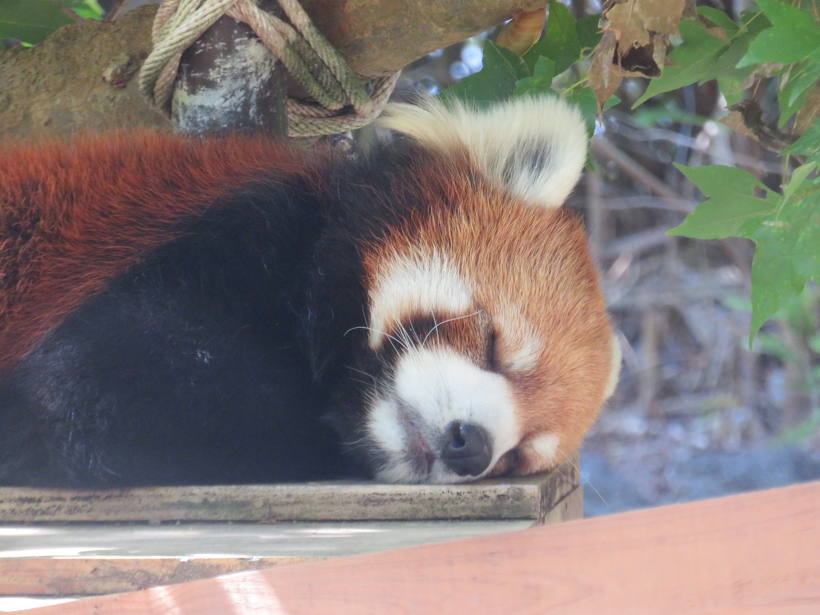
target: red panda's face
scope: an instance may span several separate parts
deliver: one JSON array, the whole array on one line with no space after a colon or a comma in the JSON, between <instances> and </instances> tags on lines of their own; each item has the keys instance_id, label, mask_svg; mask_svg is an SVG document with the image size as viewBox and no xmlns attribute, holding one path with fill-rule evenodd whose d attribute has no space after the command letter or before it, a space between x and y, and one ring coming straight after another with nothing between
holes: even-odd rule
<instances>
[{"instance_id":1,"label":"red panda's face","mask_svg":"<svg viewBox=\"0 0 820 615\"><path fill-rule=\"evenodd\" d=\"M450 163L422 192L451 204L415 218L364 254L369 297L368 348L382 365L365 407L365 436L377 459L376 477L384 481L450 483L509 473L529 474L550 469L576 449L615 385L620 359L581 225L573 215L558 208L574 185L585 159L585 131L574 111L553 101L522 101L502 118L484 117L477 130L465 110L451 112L428 106L425 121L404 123L400 110L386 124L416 137L421 144L461 162ZM498 147L493 138L516 139L493 123L526 127L523 145ZM407 127L419 125L434 132L420 134ZM521 119L535 113L547 116L545 129L543 118Z\"/></svg>"}]
</instances>

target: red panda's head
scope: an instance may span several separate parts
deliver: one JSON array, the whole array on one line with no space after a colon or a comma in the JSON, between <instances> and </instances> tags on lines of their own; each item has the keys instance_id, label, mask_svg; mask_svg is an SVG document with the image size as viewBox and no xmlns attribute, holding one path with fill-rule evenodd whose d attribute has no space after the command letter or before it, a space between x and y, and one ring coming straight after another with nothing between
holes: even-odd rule
<instances>
[{"instance_id":1,"label":"red panda's head","mask_svg":"<svg viewBox=\"0 0 820 615\"><path fill-rule=\"evenodd\" d=\"M477 110L430 101L421 106L394 105L381 124L412 139L419 154L412 176L414 198L431 201L383 238L363 248L368 298L368 349L382 364L377 384L368 396L363 435L377 462L376 478L393 482L457 482L507 473L529 474L550 469L577 448L616 384L621 356L611 328L581 223L561 206L579 179L586 156L586 132L579 112L557 99L522 99L497 108Z\"/></svg>"}]
</instances>

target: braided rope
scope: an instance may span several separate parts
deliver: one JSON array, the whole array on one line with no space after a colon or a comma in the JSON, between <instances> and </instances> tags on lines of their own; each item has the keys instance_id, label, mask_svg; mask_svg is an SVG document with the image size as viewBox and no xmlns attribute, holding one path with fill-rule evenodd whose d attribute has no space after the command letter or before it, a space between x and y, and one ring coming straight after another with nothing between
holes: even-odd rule
<instances>
[{"instance_id":1,"label":"braided rope","mask_svg":"<svg viewBox=\"0 0 820 615\"><path fill-rule=\"evenodd\" d=\"M290 24L258 8L252 0L163 0L156 14L152 30L153 50L144 63L139 78L140 90L152 104L168 112L182 52L224 14L247 24L316 103L312 104L290 98L287 102L289 133L293 137L315 136L344 132L366 125L376 118L385 105L396 82L398 74L374 79L366 83L350 69L347 63L317 29L297 0L279 0L280 5L289 20Z\"/></svg>"}]
</instances>

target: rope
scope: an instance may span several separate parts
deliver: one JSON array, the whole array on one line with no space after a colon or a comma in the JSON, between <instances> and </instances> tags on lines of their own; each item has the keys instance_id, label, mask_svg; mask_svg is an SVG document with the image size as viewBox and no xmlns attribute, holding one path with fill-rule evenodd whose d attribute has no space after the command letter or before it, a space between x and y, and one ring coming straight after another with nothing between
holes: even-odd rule
<instances>
[{"instance_id":1,"label":"rope","mask_svg":"<svg viewBox=\"0 0 820 615\"><path fill-rule=\"evenodd\" d=\"M368 124L380 114L393 89L399 74L374 79L365 83L352 70L341 56L316 28L297 0L278 0L290 24L258 8L252 0L163 0L156 14L152 31L153 49L143 65L139 79L140 90L154 105L168 113L180 59L184 50L224 14L247 24L316 103L311 104L288 97L287 106L289 135L294 137L315 136L345 132Z\"/></svg>"}]
</instances>

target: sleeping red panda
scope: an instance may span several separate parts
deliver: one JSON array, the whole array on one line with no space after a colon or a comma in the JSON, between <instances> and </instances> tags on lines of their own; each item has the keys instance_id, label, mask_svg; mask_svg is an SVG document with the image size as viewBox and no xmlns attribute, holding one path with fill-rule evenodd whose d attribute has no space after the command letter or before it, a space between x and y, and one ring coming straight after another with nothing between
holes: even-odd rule
<instances>
[{"instance_id":1,"label":"sleeping red panda","mask_svg":"<svg viewBox=\"0 0 820 615\"><path fill-rule=\"evenodd\" d=\"M395 104L380 123L404 135L370 155L340 156L331 146L304 151L258 138L236 137L199 141L187 137L139 133L34 147L14 146L0 153L0 484L83 487L308 480L362 475L389 482L446 483L548 470L577 448L616 383L620 359L580 220L561 206L580 176L586 155L586 133L579 113L556 99L519 100L486 111L444 106L432 99L419 107Z\"/></svg>"}]
</instances>

